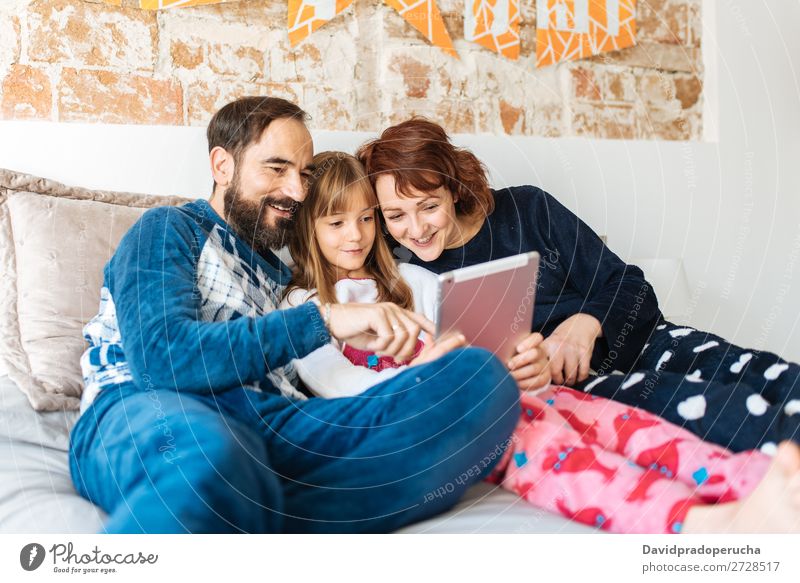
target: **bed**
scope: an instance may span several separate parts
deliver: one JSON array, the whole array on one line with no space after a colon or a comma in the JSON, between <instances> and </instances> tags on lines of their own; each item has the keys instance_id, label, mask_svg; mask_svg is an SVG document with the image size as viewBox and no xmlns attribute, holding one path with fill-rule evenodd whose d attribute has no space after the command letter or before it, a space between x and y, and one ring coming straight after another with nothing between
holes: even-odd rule
<instances>
[{"instance_id":1,"label":"bed","mask_svg":"<svg viewBox=\"0 0 800 583\"><path fill-rule=\"evenodd\" d=\"M104 512L77 494L72 486L68 466L69 431L79 415L75 411L35 412L25 396L8 377L0 377L0 533L89 533L102 532L105 516ZM533 507L513 495L486 482L471 489L463 500L451 511L437 517L402 529L402 533L584 533L593 531L587 527Z\"/></svg>"},{"instance_id":2,"label":"bed","mask_svg":"<svg viewBox=\"0 0 800 583\"><path fill-rule=\"evenodd\" d=\"M78 361L85 347L80 328L97 311L102 267L113 252L121 236L146 208L161 204L180 204L181 199L70 187L47 179L16 172L0 170L0 263L3 273L0 295L0 533L102 533L105 513L78 495L73 488L68 469L69 431L78 418L77 406L82 386ZM459 505L446 514L401 530L407 533L515 533L593 532L591 529L533 507L509 493L485 483L473 488Z\"/></svg>"}]
</instances>

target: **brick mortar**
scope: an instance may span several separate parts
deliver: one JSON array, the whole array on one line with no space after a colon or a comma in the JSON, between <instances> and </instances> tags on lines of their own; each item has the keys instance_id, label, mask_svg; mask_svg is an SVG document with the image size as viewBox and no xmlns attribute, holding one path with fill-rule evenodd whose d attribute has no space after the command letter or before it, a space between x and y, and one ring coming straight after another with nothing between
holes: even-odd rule
<instances>
[{"instance_id":1,"label":"brick mortar","mask_svg":"<svg viewBox=\"0 0 800 583\"><path fill-rule=\"evenodd\" d=\"M356 1L346 12L291 50L285 33L286 7L279 11L260 2L245 2L158 12L149 27L151 44L140 27L135 34L126 33L125 23L117 25L116 44L99 42L109 59L83 47L72 51L69 37L53 49L70 55L51 61L32 60L30 4L17 15L19 24L19 64L32 66L50 78L52 104L47 119L62 121L61 102L64 69L113 74L117 85L96 90L124 92L130 82L144 87L139 103L125 92L131 118L122 123L146 123L162 109L176 107L174 91L155 96L147 82L172 82L180 95L179 123L196 126L208 120L222 95L229 99L234 88L294 95L313 116L312 126L319 129L341 128L376 131L405 116L421 112L431 115L453 132L509 132L522 135L613 137L614 133L648 139L699 139L702 133L702 73L699 3L692 0L663 0L652 5L664 7L664 17L648 16L647 27L654 36L641 35L638 48L556 66L549 70L533 70L533 7L523 9L525 42L520 60L513 63L463 39L463 29L453 30L453 23L462 23L463 0L439 0L461 61L455 61L429 44L388 7ZM667 94L661 103L652 103L658 91L652 76L655 72L674 91L680 82L681 98ZM579 87L574 73L579 69L587 71L598 88ZM1 112L14 111L17 95L6 95L0 86ZM172 51L177 42L191 46L195 36L200 56ZM679 23L670 40L685 39L687 46L652 39L669 37L669 23ZM108 5L84 3L84 13L114 10ZM79 112L92 122L92 113L80 104L71 108L70 120ZM57 27L47 10L41 11L42 27ZM659 119L657 129L647 129L646 119ZM669 116L676 103L683 108L672 121ZM320 60L326 53L335 56L324 68ZM688 127L674 129L675 119L684 119ZM152 49L152 70L144 66L147 56ZM240 76L230 71L238 69L253 70ZM251 20L259 27L257 35L247 24ZM418 62L423 79L413 71ZM10 71L0 70L0 82ZM185 59L179 68L173 58ZM87 64L100 59L107 64ZM639 0L640 7L652 3Z\"/></svg>"}]
</instances>

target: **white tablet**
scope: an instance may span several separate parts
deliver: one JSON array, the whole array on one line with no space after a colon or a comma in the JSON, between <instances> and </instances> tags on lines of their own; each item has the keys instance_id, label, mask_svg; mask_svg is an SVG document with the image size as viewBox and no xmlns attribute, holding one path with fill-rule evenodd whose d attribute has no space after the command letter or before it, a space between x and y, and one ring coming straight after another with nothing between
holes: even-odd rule
<instances>
[{"instance_id":1,"label":"white tablet","mask_svg":"<svg viewBox=\"0 0 800 583\"><path fill-rule=\"evenodd\" d=\"M435 321L437 338L451 331L463 332L469 344L489 349L505 363L515 354L515 347L531 332L539 263L539 253L529 252L444 273L438 276L438 284Z\"/></svg>"}]
</instances>

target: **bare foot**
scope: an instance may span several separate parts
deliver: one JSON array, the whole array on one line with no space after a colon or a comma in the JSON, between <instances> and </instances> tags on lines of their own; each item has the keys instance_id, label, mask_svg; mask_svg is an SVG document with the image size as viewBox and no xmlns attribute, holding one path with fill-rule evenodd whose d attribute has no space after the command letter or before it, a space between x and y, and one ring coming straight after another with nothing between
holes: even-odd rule
<instances>
[{"instance_id":1,"label":"bare foot","mask_svg":"<svg viewBox=\"0 0 800 583\"><path fill-rule=\"evenodd\" d=\"M687 533L800 533L800 447L789 441L781 443L767 472L755 490L747 497L736 502L716 505L695 506L688 512L682 532Z\"/></svg>"}]
</instances>

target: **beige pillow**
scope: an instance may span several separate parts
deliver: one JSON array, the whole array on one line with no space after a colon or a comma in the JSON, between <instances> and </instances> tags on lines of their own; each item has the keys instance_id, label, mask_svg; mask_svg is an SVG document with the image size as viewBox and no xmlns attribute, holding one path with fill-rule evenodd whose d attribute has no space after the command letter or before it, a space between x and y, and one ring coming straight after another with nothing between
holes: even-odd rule
<instances>
[{"instance_id":1,"label":"beige pillow","mask_svg":"<svg viewBox=\"0 0 800 583\"><path fill-rule=\"evenodd\" d=\"M183 204L187 200L177 198L91 190L64 186L53 181L0 169L0 327L0 365L27 396L33 407L38 410L78 409L83 386L79 360L85 346L81 328L97 313L104 267L123 236L148 207Z\"/></svg>"}]
</instances>

